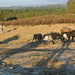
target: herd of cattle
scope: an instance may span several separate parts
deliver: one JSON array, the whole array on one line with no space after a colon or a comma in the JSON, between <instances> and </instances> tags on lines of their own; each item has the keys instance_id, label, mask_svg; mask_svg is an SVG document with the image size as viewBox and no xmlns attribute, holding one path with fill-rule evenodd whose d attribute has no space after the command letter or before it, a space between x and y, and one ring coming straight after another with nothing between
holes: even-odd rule
<instances>
[{"instance_id":1,"label":"herd of cattle","mask_svg":"<svg viewBox=\"0 0 75 75\"><path fill-rule=\"evenodd\" d=\"M32 43L33 41L42 40L43 43L48 43L52 42L52 44L55 44L56 39L57 40L61 40L63 42L70 41L68 40L74 41L75 34L75 30L71 30L73 29L67 27L63 27L60 31L60 33L58 32L53 32L46 34L42 35L41 33L39 34L34 34L33 37ZM3 31L3 27L4 26L0 25L0 32L2 35Z\"/></svg>"},{"instance_id":2,"label":"herd of cattle","mask_svg":"<svg viewBox=\"0 0 75 75\"><path fill-rule=\"evenodd\" d=\"M34 34L33 36L33 40L32 41L42 40L43 43L48 43L52 42L52 44L55 44L56 39L57 40L61 40L63 42L70 41L68 40L74 41L75 34L75 30L71 30L73 29L67 27L63 27L60 31L60 33L58 32L50 32L52 33L42 35L41 33L39 34Z\"/></svg>"}]
</instances>

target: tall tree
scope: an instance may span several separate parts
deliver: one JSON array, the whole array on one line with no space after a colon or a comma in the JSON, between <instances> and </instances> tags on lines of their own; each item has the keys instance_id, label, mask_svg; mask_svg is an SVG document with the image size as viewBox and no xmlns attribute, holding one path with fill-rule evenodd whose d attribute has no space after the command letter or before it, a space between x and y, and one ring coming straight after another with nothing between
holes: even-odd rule
<instances>
[{"instance_id":1,"label":"tall tree","mask_svg":"<svg viewBox=\"0 0 75 75\"><path fill-rule=\"evenodd\" d=\"M67 12L71 13L75 13L75 0L68 0L67 5Z\"/></svg>"},{"instance_id":2,"label":"tall tree","mask_svg":"<svg viewBox=\"0 0 75 75\"><path fill-rule=\"evenodd\" d=\"M4 14L3 10L0 10L0 21L4 21Z\"/></svg>"}]
</instances>

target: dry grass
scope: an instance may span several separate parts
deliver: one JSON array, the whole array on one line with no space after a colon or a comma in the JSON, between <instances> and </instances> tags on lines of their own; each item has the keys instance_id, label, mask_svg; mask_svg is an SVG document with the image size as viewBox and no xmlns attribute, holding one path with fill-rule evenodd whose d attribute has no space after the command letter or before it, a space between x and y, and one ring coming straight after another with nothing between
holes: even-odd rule
<instances>
[{"instance_id":1,"label":"dry grass","mask_svg":"<svg viewBox=\"0 0 75 75\"><path fill-rule=\"evenodd\" d=\"M0 52L1 56L5 57L4 58L3 61L9 63L7 64L12 64L17 65L17 64L21 66L22 67L26 67L41 66L47 66L49 68L57 68L57 69L61 67L62 66L67 63L67 61L63 60L62 62L60 59L60 61L56 59L57 57L65 59L65 58L70 57L72 57L71 50L73 48L72 52L73 51L75 50L75 42L69 43L71 44L67 47L69 48L64 49L63 45L62 47L62 42L59 42L53 45L51 44L46 45L40 44L32 43L32 40L33 34L39 33L46 34L44 33L49 33L54 31L55 32L60 32L60 29L64 27L65 26L72 28L70 29L75 29L75 25L71 24L57 24L55 25L50 26L48 25L42 25L30 27L25 27L17 26L19 27L13 26L8 26L4 27L4 31L2 35L1 33L0 40L0 50L1 48ZM75 62L71 61L73 62L68 62L69 65L70 64L74 64ZM67 55L65 54L69 54ZM66 55L66 57L64 56Z\"/></svg>"}]
</instances>

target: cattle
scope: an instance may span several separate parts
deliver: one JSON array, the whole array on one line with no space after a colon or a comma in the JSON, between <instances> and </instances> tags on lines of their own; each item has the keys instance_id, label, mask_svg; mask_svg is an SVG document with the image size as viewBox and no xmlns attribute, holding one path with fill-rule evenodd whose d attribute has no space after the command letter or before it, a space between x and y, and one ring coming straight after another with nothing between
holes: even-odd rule
<instances>
[{"instance_id":1,"label":"cattle","mask_svg":"<svg viewBox=\"0 0 75 75\"><path fill-rule=\"evenodd\" d=\"M70 36L72 39L73 42L74 40L75 34L75 30L74 30L70 32Z\"/></svg>"},{"instance_id":2,"label":"cattle","mask_svg":"<svg viewBox=\"0 0 75 75\"><path fill-rule=\"evenodd\" d=\"M33 37L32 43L33 41L42 40L42 34L40 32L39 34L34 34Z\"/></svg>"},{"instance_id":3,"label":"cattle","mask_svg":"<svg viewBox=\"0 0 75 75\"><path fill-rule=\"evenodd\" d=\"M3 27L4 26L0 25L0 34L4 33L3 32Z\"/></svg>"},{"instance_id":4,"label":"cattle","mask_svg":"<svg viewBox=\"0 0 75 75\"><path fill-rule=\"evenodd\" d=\"M62 39L61 37L62 42L66 42L66 41L70 40L71 34L70 36L70 32L62 32L61 35Z\"/></svg>"},{"instance_id":5,"label":"cattle","mask_svg":"<svg viewBox=\"0 0 75 75\"><path fill-rule=\"evenodd\" d=\"M72 29L68 27L63 27L60 31L61 33L61 35L62 39L61 37L62 42L66 42L67 41L70 39L70 31L71 33Z\"/></svg>"},{"instance_id":6,"label":"cattle","mask_svg":"<svg viewBox=\"0 0 75 75\"><path fill-rule=\"evenodd\" d=\"M71 32L72 30L73 29L66 27L64 27L60 30L61 34L64 32Z\"/></svg>"},{"instance_id":7,"label":"cattle","mask_svg":"<svg viewBox=\"0 0 75 75\"><path fill-rule=\"evenodd\" d=\"M70 31L72 32L64 32L61 34L62 38L63 43L64 42L71 39L73 42L75 35L75 30Z\"/></svg>"},{"instance_id":8,"label":"cattle","mask_svg":"<svg viewBox=\"0 0 75 75\"><path fill-rule=\"evenodd\" d=\"M52 42L52 44L55 44L55 40L61 37L60 33L56 32L51 32L53 33L45 34L43 36L43 43L47 43Z\"/></svg>"}]
</instances>

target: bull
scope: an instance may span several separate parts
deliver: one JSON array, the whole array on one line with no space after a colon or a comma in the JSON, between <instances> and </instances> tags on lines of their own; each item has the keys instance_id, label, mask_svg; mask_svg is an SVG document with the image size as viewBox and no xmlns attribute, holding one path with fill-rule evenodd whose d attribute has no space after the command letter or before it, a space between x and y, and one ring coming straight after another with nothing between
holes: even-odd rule
<instances>
[{"instance_id":1,"label":"bull","mask_svg":"<svg viewBox=\"0 0 75 75\"><path fill-rule=\"evenodd\" d=\"M42 34L40 33L38 34L34 34L33 36L33 40L32 41L42 40Z\"/></svg>"},{"instance_id":2,"label":"bull","mask_svg":"<svg viewBox=\"0 0 75 75\"><path fill-rule=\"evenodd\" d=\"M55 40L61 37L60 33L56 32L51 32L53 33L43 35L43 42L46 43L52 42L52 44L55 44Z\"/></svg>"}]
</instances>

